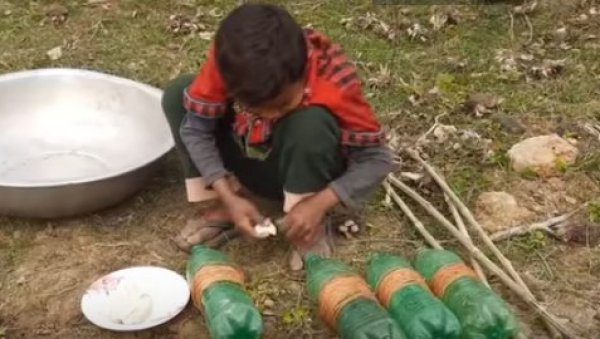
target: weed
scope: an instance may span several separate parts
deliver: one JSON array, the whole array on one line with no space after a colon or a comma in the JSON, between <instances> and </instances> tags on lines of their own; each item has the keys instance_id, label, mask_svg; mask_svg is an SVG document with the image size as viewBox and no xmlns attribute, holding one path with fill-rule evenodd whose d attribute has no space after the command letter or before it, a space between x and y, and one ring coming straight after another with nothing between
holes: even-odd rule
<instances>
[{"instance_id":1,"label":"weed","mask_svg":"<svg viewBox=\"0 0 600 339\"><path fill-rule=\"evenodd\" d=\"M587 211L588 217L590 221L596 223L600 223L600 200L595 200L588 204Z\"/></svg>"},{"instance_id":2,"label":"weed","mask_svg":"<svg viewBox=\"0 0 600 339\"><path fill-rule=\"evenodd\" d=\"M310 319L310 311L305 307L301 305L297 305L287 310L283 313L282 318L283 325L289 328L296 328L304 326Z\"/></svg>"}]
</instances>

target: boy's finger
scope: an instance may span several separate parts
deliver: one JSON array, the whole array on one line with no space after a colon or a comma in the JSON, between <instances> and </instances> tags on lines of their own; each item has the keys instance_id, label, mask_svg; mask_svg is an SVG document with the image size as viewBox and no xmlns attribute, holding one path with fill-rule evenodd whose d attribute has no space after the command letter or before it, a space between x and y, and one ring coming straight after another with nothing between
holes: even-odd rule
<instances>
[{"instance_id":1,"label":"boy's finger","mask_svg":"<svg viewBox=\"0 0 600 339\"><path fill-rule=\"evenodd\" d=\"M285 220L286 230L286 235L288 239L292 240L292 241L297 239L300 232L301 231L298 226L293 220L293 219L286 218Z\"/></svg>"},{"instance_id":2,"label":"boy's finger","mask_svg":"<svg viewBox=\"0 0 600 339\"><path fill-rule=\"evenodd\" d=\"M244 233L244 234L253 238L257 238L257 236L254 230L254 227L252 222L247 218L239 225L240 230Z\"/></svg>"}]
</instances>

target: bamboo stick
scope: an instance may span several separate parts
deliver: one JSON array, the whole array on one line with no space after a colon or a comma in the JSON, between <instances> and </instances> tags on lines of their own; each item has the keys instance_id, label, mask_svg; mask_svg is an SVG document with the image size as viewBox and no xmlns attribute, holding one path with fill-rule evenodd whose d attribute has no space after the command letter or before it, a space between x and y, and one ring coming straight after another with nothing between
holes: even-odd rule
<instances>
[{"instance_id":1,"label":"bamboo stick","mask_svg":"<svg viewBox=\"0 0 600 339\"><path fill-rule=\"evenodd\" d=\"M517 236L529 233L538 230L542 230L552 235L556 235L556 232L560 227L563 223L569 219L579 211L579 209L560 216L554 217L542 222L533 223L533 224L514 227L506 230L497 232L490 235L490 238L494 241L499 241L508 239Z\"/></svg>"},{"instance_id":2,"label":"bamboo stick","mask_svg":"<svg viewBox=\"0 0 600 339\"><path fill-rule=\"evenodd\" d=\"M468 239L472 241L465 224L461 216L456 207L452 202L446 193L444 196L458 228ZM485 273L478 262L471 255L470 259L470 263L480 280L488 287L490 287L489 283L486 278Z\"/></svg>"},{"instance_id":3,"label":"bamboo stick","mask_svg":"<svg viewBox=\"0 0 600 339\"><path fill-rule=\"evenodd\" d=\"M554 327L568 338L578 338L569 328L561 323L555 316L548 312L544 306L539 303L531 292L515 281L496 264L492 261L474 245L472 241L466 237L457 229L428 201L422 197L416 192L392 175L389 175L388 178L391 184L398 188L417 202L426 210L458 240L469 252L474 257L486 268L499 277L502 282L526 303L535 309L542 318Z\"/></svg>"},{"instance_id":4,"label":"bamboo stick","mask_svg":"<svg viewBox=\"0 0 600 339\"><path fill-rule=\"evenodd\" d=\"M435 170L435 169L420 157L416 151L410 149L409 155L419 162L442 189L449 197L455 205L459 211L477 232L486 246L491 250L494 255L499 261L501 265L505 267L509 274L517 283L525 288L530 295L531 293L525 283L516 271L509 260L504 256L489 237L481 225L477 221L469 210L460 199Z\"/></svg>"},{"instance_id":5,"label":"bamboo stick","mask_svg":"<svg viewBox=\"0 0 600 339\"><path fill-rule=\"evenodd\" d=\"M418 231L423 237L430 246L436 249L443 249L439 242L429 233L423 224L414 214L410 208L406 204L402 199L393 189L387 181L383 181L383 185L387 193L392 199L400 208L403 212L411 221L415 227Z\"/></svg>"}]
</instances>

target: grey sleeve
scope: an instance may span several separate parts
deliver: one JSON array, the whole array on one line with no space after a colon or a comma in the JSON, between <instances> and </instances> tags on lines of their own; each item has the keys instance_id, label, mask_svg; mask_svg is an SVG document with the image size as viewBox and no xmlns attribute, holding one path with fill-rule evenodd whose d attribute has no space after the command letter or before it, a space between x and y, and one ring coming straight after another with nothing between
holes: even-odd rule
<instances>
[{"instance_id":1,"label":"grey sleeve","mask_svg":"<svg viewBox=\"0 0 600 339\"><path fill-rule=\"evenodd\" d=\"M330 186L336 193L344 205L355 208L363 202L371 192L375 190L392 170L393 164L391 151L388 146L384 145L376 147L347 147L349 159L347 171L340 177L332 182Z\"/></svg>"},{"instance_id":2,"label":"grey sleeve","mask_svg":"<svg viewBox=\"0 0 600 339\"><path fill-rule=\"evenodd\" d=\"M192 161L201 174L207 185L211 185L216 181L228 175L228 172L224 166L215 141L215 132L218 119L210 119L200 117L189 112L184 119L180 128L180 135L183 143L186 147Z\"/></svg>"}]
</instances>

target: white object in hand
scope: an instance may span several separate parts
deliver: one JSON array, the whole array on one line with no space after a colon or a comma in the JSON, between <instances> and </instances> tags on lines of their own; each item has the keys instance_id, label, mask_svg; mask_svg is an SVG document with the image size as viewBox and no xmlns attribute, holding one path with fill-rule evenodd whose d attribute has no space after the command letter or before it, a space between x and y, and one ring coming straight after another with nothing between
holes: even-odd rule
<instances>
[{"instance_id":1,"label":"white object in hand","mask_svg":"<svg viewBox=\"0 0 600 339\"><path fill-rule=\"evenodd\" d=\"M110 306L109 315L110 319L115 323L127 325L134 325L143 323L151 314L152 306L152 299L149 294L146 293L134 282L125 278L118 286L109 296L109 302Z\"/></svg>"},{"instance_id":2,"label":"white object in hand","mask_svg":"<svg viewBox=\"0 0 600 339\"><path fill-rule=\"evenodd\" d=\"M255 226L254 228L256 236L262 239L266 238L270 236L275 236L277 233L277 229L270 219L265 219L263 222Z\"/></svg>"}]
</instances>

